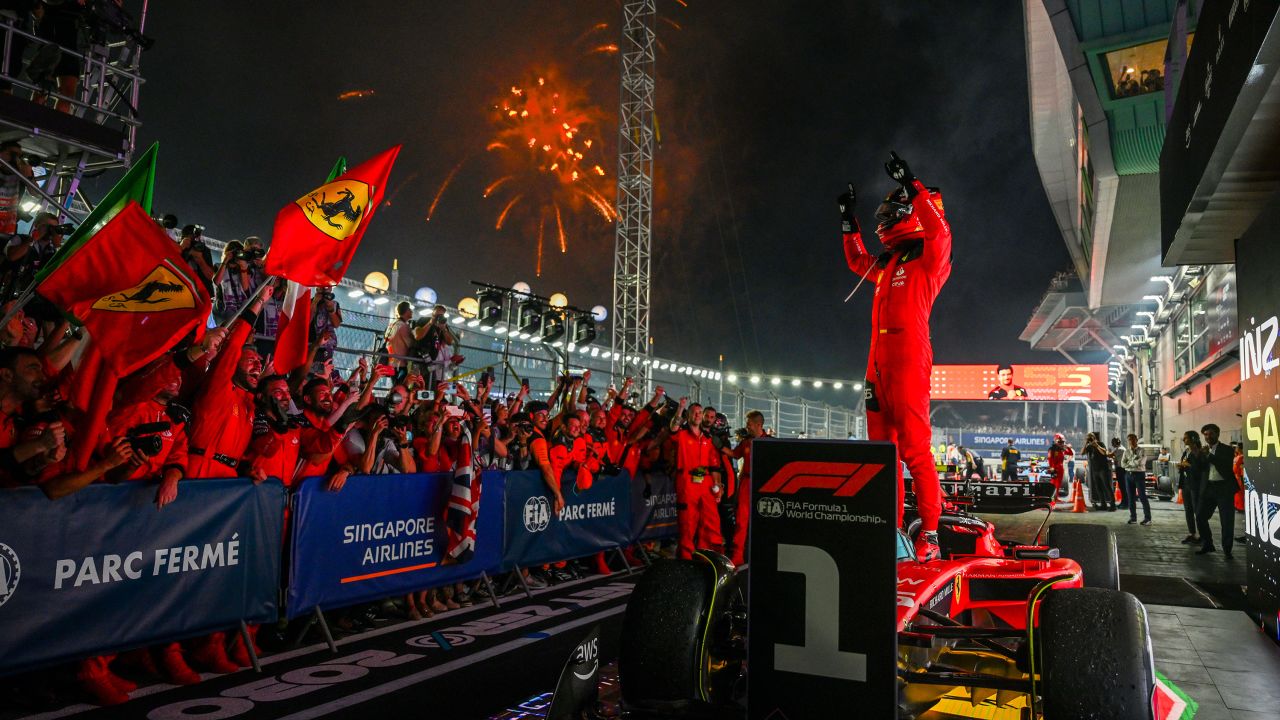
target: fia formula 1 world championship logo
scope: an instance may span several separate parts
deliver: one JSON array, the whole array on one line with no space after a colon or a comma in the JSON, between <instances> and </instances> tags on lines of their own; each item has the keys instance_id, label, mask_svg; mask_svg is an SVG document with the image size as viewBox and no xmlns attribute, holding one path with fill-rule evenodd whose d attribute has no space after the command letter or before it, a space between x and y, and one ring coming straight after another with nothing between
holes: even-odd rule
<instances>
[{"instance_id":1,"label":"fia formula 1 world championship logo","mask_svg":"<svg viewBox=\"0 0 1280 720\"><path fill-rule=\"evenodd\" d=\"M19 559L16 553L7 545L0 543L0 606L4 605L15 593L21 576L21 568Z\"/></svg>"},{"instance_id":2,"label":"fia formula 1 world championship logo","mask_svg":"<svg viewBox=\"0 0 1280 720\"><path fill-rule=\"evenodd\" d=\"M536 533L544 530L549 526L551 510L550 505L546 497L541 496L529 497L524 506L523 518L526 530L531 533Z\"/></svg>"}]
</instances>

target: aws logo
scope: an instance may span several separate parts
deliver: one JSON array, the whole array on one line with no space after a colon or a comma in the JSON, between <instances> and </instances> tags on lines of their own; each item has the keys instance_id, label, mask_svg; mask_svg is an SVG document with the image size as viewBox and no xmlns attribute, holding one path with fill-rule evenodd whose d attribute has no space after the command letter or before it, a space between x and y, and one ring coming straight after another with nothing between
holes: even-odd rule
<instances>
[{"instance_id":1,"label":"aws logo","mask_svg":"<svg viewBox=\"0 0 1280 720\"><path fill-rule=\"evenodd\" d=\"M336 241L341 241L355 233L366 215L372 190L369 185L361 181L340 179L323 186L297 200L296 203L315 227Z\"/></svg>"},{"instance_id":2,"label":"aws logo","mask_svg":"<svg viewBox=\"0 0 1280 720\"><path fill-rule=\"evenodd\" d=\"M128 289L105 296L92 305L92 309L114 312L153 313L174 310L191 309L196 306L196 298L192 288L192 281L184 274L171 265L168 260L154 269L138 284Z\"/></svg>"},{"instance_id":3,"label":"aws logo","mask_svg":"<svg viewBox=\"0 0 1280 720\"><path fill-rule=\"evenodd\" d=\"M851 497L857 494L867 482L886 467L880 464L842 463L837 462L795 461L786 464L761 487L760 492L790 495L804 489L817 489L830 490L835 497Z\"/></svg>"}]
</instances>

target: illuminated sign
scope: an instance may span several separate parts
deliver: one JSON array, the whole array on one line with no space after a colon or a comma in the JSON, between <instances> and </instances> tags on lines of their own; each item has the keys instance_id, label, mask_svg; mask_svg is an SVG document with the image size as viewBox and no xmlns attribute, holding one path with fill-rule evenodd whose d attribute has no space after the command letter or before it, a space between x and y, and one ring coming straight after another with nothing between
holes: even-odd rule
<instances>
[{"instance_id":1,"label":"illuminated sign","mask_svg":"<svg viewBox=\"0 0 1280 720\"><path fill-rule=\"evenodd\" d=\"M1105 401L1108 396L1108 373L1105 365L994 365L934 365L931 380L931 394L934 401L951 400Z\"/></svg>"}]
</instances>

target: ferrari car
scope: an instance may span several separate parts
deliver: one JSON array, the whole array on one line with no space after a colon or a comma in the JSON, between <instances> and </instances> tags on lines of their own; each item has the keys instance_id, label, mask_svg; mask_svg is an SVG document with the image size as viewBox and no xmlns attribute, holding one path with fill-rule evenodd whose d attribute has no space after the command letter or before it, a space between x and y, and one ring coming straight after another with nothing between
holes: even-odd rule
<instances>
[{"instance_id":1,"label":"ferrari car","mask_svg":"<svg viewBox=\"0 0 1280 720\"><path fill-rule=\"evenodd\" d=\"M897 533L897 656L880 661L897 663L899 718L932 718L954 716L1109 720L1151 718L1155 675L1145 609L1134 596L1120 591L1116 539L1105 526L1066 523L1049 526L1044 542L1027 545L997 540L993 525L954 505L945 513L939 530L944 559L922 563L916 559L910 534L918 528L918 520ZM744 573L719 554L703 551L694 560L658 562L645 573L629 600L623 627L619 666L623 704L634 715L741 717L745 707L747 608Z\"/></svg>"}]
</instances>

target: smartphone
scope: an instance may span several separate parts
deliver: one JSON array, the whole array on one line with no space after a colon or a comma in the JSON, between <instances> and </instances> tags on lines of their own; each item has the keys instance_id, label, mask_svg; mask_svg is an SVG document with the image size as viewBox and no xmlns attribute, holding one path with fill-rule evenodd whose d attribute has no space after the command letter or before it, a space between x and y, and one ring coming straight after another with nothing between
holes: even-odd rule
<instances>
[{"instance_id":1,"label":"smartphone","mask_svg":"<svg viewBox=\"0 0 1280 720\"><path fill-rule=\"evenodd\" d=\"M521 384L523 388L528 389L529 387L529 381L527 378L521 380Z\"/></svg>"},{"instance_id":2,"label":"smartphone","mask_svg":"<svg viewBox=\"0 0 1280 720\"><path fill-rule=\"evenodd\" d=\"M492 379L493 375L491 369L486 369L481 375L478 383L478 387L482 387L487 384L490 379Z\"/></svg>"},{"instance_id":3,"label":"smartphone","mask_svg":"<svg viewBox=\"0 0 1280 720\"><path fill-rule=\"evenodd\" d=\"M379 364L375 367L381 370L389 375L395 375L395 369L393 366L384 364Z\"/></svg>"},{"instance_id":4,"label":"smartphone","mask_svg":"<svg viewBox=\"0 0 1280 720\"><path fill-rule=\"evenodd\" d=\"M482 414L487 425L492 423L492 410L488 407L484 407L482 410Z\"/></svg>"},{"instance_id":5,"label":"smartphone","mask_svg":"<svg viewBox=\"0 0 1280 720\"><path fill-rule=\"evenodd\" d=\"M460 418L465 415L465 411L459 407L451 405L445 405L445 414L446 418Z\"/></svg>"},{"instance_id":6,"label":"smartphone","mask_svg":"<svg viewBox=\"0 0 1280 720\"><path fill-rule=\"evenodd\" d=\"M434 391L430 390L418 390L416 393L416 399L419 401L429 401L434 400Z\"/></svg>"}]
</instances>

